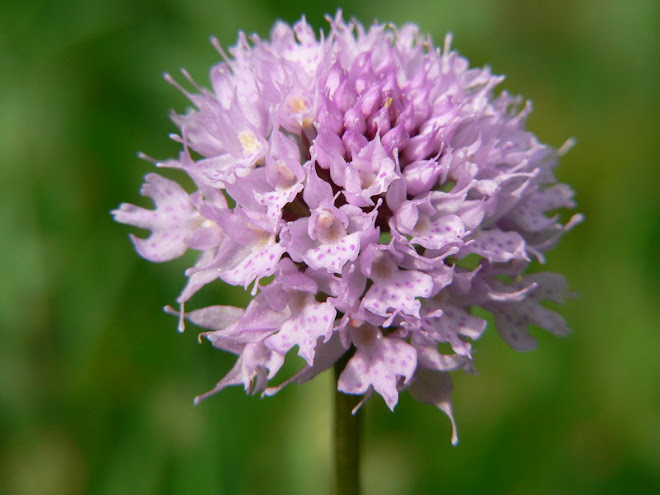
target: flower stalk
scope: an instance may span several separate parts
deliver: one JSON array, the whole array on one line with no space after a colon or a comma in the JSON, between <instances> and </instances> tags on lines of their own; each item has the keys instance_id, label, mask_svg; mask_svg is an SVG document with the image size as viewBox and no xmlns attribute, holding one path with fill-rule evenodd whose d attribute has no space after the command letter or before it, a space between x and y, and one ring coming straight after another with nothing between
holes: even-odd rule
<instances>
[{"instance_id":1,"label":"flower stalk","mask_svg":"<svg viewBox=\"0 0 660 495\"><path fill-rule=\"evenodd\" d=\"M334 437L335 459L335 495L360 495L360 436L362 409L353 414L353 409L359 404L360 396L345 394L338 391L334 388ZM335 377L337 381L348 360L348 355L334 364Z\"/></svg>"}]
</instances>

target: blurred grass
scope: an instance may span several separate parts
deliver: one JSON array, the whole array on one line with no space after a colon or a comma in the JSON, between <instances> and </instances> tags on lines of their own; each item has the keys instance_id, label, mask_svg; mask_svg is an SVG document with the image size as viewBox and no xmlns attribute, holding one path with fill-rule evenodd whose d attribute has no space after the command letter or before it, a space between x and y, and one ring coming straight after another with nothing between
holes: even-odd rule
<instances>
[{"instance_id":1,"label":"blurred grass","mask_svg":"<svg viewBox=\"0 0 660 495\"><path fill-rule=\"evenodd\" d=\"M160 78L185 66L202 84L217 55L207 41L212 33L226 46L233 44L239 29L264 35L277 17L293 23L303 12L316 27L324 27L323 14L335 12L336 3L291 1L277 7L265 1L247 0L237 5L199 0L66 2L9 0L0 6L0 331L0 494L171 494L324 493L329 482L329 376L261 401L233 388L193 409L191 397L210 388L232 364L232 357L197 344L194 330L179 336L174 319L159 310L173 301L184 283L185 259L157 267L137 257L127 239L127 228L112 223L108 212L123 201L138 201L138 187L151 165L134 157L138 149L162 159L178 152L166 136L174 129L167 116L168 108L184 110L187 101ZM660 485L660 429L658 343L660 200L657 190L658 78L657 4L651 0L529 2L514 0L433 3L411 0L407 2L345 2L343 11L364 21L417 22L440 43L446 31L454 32L454 46L475 65L488 64L508 77L502 87L532 99L536 107L528 126L545 142L558 146L573 135L579 144L565 156L557 175L576 189L579 208L588 218L550 254L547 269L563 272L581 295L562 310L575 332L567 341L541 334L539 350L524 355L511 351L489 330L477 347L478 376L456 375L455 406L462 445L450 447L448 421L439 413L404 396L393 415L377 400L368 408L364 474L367 493L613 494L650 493ZM243 304L244 294L215 287L200 298L199 303L219 300Z\"/></svg>"}]
</instances>

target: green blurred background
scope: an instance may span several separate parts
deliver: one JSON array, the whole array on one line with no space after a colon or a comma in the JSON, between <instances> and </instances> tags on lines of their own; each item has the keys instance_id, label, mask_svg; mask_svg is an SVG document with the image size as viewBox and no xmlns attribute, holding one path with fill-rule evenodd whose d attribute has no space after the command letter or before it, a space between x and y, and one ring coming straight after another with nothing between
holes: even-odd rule
<instances>
[{"instance_id":1,"label":"green blurred background","mask_svg":"<svg viewBox=\"0 0 660 495\"><path fill-rule=\"evenodd\" d=\"M202 85L218 56L207 40L213 33L227 47L234 43L238 29L265 35L277 17L293 23L303 12L316 28L324 27L323 13L334 13L338 4L330 1L273 3L255 0L232 3L196 0L4 1L0 9L0 494L321 494L330 492L330 376L324 375L301 387L292 386L273 398L246 397L241 389L233 388L193 408L192 397L211 388L233 363L233 357L197 343L195 328L178 335L175 318L162 313L161 306L173 303L184 283L183 271L191 257L158 267L136 256L127 237L128 227L113 223L108 212L124 201L144 203L137 190L152 165L135 157L138 149L160 159L176 155L179 147L166 136L176 128L167 120L170 107L183 112L188 102L160 76L185 66ZM571 232L549 256L548 269L565 273L580 296L562 309L575 333L566 340L540 334L540 348L528 354L511 351L491 328L477 345L478 376L457 374L454 398L461 443L453 449L446 417L404 394L393 415L379 399L367 407L363 479L366 494L649 494L660 486L659 287L660 200L658 192L658 7L654 0L529 2L524 0L344 2L344 12L368 24L375 20L417 23L440 44L446 31L454 32L454 47L475 65L491 64L494 72L508 75L502 87L532 99L536 107L528 126L542 141L557 146L573 135L579 143L563 160L557 176L574 187L587 221ZM196 300L199 305L223 300L244 305L243 293L215 287Z\"/></svg>"}]
</instances>

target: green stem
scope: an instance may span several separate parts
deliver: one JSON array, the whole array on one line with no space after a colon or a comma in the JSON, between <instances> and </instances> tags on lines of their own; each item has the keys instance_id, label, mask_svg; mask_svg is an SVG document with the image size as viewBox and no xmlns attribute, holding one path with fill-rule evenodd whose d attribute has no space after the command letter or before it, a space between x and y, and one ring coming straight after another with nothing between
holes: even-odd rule
<instances>
[{"instance_id":1,"label":"green stem","mask_svg":"<svg viewBox=\"0 0 660 495\"><path fill-rule=\"evenodd\" d=\"M352 411L362 398L360 396L344 394L336 390L339 376L343 370L351 354L347 354L334 364L335 376L334 386L335 406L335 428L334 432L335 446L335 463L336 495L360 495L360 490L359 460L361 410L353 416Z\"/></svg>"}]
</instances>

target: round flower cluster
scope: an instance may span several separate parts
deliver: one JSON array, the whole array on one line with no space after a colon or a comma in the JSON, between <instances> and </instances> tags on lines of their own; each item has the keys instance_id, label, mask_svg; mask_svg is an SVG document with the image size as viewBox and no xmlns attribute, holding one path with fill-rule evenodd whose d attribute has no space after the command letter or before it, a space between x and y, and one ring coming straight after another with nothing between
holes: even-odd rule
<instances>
[{"instance_id":1,"label":"round flower cluster","mask_svg":"<svg viewBox=\"0 0 660 495\"><path fill-rule=\"evenodd\" d=\"M190 92L168 77L196 107L173 118L181 133L172 137L183 145L179 158L156 164L185 171L198 189L190 195L179 184L154 173L148 174L141 193L155 200L155 211L123 203L114 213L116 221L151 230L149 238L131 237L139 254L152 261L168 261L193 248L201 253L178 300L181 316L210 331L203 334L214 346L239 355L234 368L205 397L228 386L242 384L247 392L272 394L291 381L308 381L343 357L348 360L337 382L338 391L370 397L375 391L393 409L401 389L447 413L452 421L450 370L472 370L472 343L482 335L487 322L470 311L478 306L492 313L499 333L514 349L527 350L536 344L528 329L533 324L559 336L569 332L561 316L542 305L547 300L560 303L567 290L562 275L542 272L524 274L532 260L544 261L543 254L581 217L577 214L563 225L554 210L573 206L571 188L556 182L553 171L561 152L542 144L524 128L531 104L494 89L503 79L484 68L469 68L467 60L450 50L450 36L441 51L414 26L374 25L368 29L356 22L344 22L340 14L330 21L330 34L318 36L303 19L292 27L277 22L268 41L242 34L228 55L214 42L225 61L210 69L211 90L200 88L183 72L196 91ZM217 279L251 289L253 298L246 308L218 305L183 313L183 306L201 287ZM270 384L293 347L305 362L299 372L276 385Z\"/></svg>"}]
</instances>

